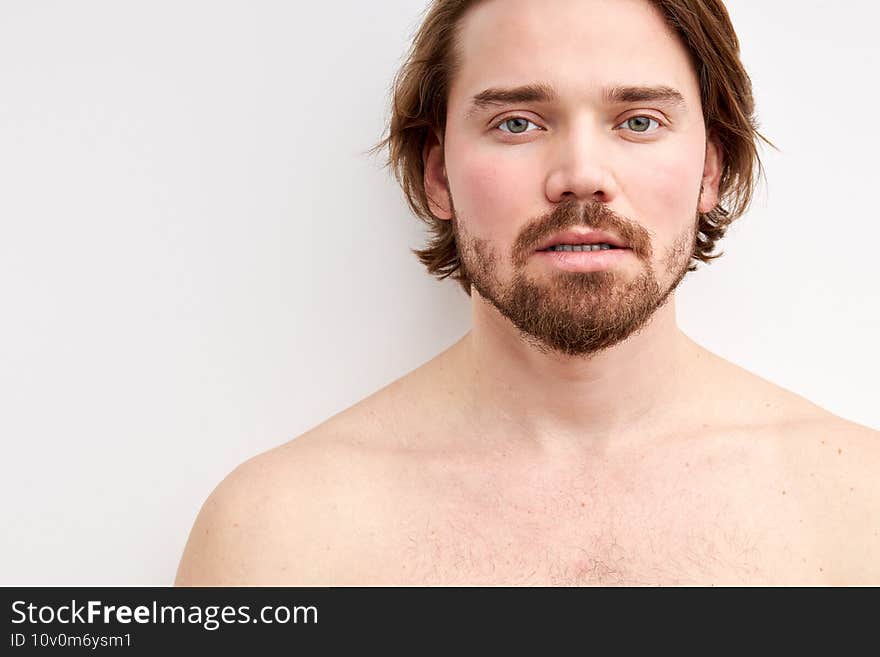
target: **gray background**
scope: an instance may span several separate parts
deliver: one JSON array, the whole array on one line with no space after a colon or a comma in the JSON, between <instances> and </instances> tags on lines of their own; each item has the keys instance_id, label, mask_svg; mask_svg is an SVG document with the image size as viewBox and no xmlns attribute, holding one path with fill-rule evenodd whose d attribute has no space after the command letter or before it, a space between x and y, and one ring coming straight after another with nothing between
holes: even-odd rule
<instances>
[{"instance_id":1,"label":"gray background","mask_svg":"<svg viewBox=\"0 0 880 657\"><path fill-rule=\"evenodd\" d=\"M362 154L383 132L390 83L424 7L423 0L369 2L65 1L5 0L0 2L0 426L2 438L0 584L170 585L196 512L215 485L241 461L295 437L427 360L468 331L470 303L453 282L434 282L410 252L426 236L379 160ZM725 257L687 279L678 294L680 324L687 334L711 350L853 421L880 427L877 378L880 325L876 258L880 221L876 204L880 47L874 31L880 13L874 1L732 0L728 3L753 80L763 132L783 151L762 150L769 183L723 243Z\"/></svg>"}]
</instances>

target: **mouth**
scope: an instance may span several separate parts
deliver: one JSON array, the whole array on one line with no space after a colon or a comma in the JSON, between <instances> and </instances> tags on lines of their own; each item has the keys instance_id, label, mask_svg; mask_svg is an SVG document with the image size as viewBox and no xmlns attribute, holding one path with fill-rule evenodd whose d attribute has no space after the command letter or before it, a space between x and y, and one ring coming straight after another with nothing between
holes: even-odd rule
<instances>
[{"instance_id":1,"label":"mouth","mask_svg":"<svg viewBox=\"0 0 880 657\"><path fill-rule=\"evenodd\" d=\"M616 250L630 250L626 243L615 235L600 231L589 231L569 230L557 234L549 238L537 248L537 252L576 252Z\"/></svg>"},{"instance_id":2,"label":"mouth","mask_svg":"<svg viewBox=\"0 0 880 657\"><path fill-rule=\"evenodd\" d=\"M557 245L536 251L534 255L543 266L564 271L584 273L611 270L623 265L632 252L629 248L615 246L607 243L598 243L586 245Z\"/></svg>"},{"instance_id":3,"label":"mouth","mask_svg":"<svg viewBox=\"0 0 880 657\"><path fill-rule=\"evenodd\" d=\"M538 252L586 252L612 250L629 250L628 248L602 242L594 244L561 244L542 249L538 249Z\"/></svg>"}]
</instances>

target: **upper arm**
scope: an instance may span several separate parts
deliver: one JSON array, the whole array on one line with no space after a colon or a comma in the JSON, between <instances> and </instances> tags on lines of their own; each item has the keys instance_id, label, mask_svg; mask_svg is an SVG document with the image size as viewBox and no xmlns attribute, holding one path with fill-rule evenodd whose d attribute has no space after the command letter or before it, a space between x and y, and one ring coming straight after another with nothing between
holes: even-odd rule
<instances>
[{"instance_id":1,"label":"upper arm","mask_svg":"<svg viewBox=\"0 0 880 657\"><path fill-rule=\"evenodd\" d=\"M831 564L829 583L841 585L880 585L880 469L880 432L849 422L840 422L822 431L819 440L819 457L816 470L823 477L818 481L814 478L813 483L818 489L827 563Z\"/></svg>"},{"instance_id":2,"label":"upper arm","mask_svg":"<svg viewBox=\"0 0 880 657\"><path fill-rule=\"evenodd\" d=\"M227 586L296 584L305 585L320 572L320 561L313 552L321 529L315 515L321 499L316 490L316 473L303 453L292 456L280 450L273 450L246 461L225 477L209 496L200 510L189 536L175 579L175 586Z\"/></svg>"},{"instance_id":3,"label":"upper arm","mask_svg":"<svg viewBox=\"0 0 880 657\"><path fill-rule=\"evenodd\" d=\"M241 465L220 482L204 503L191 530L175 579L175 586L201 586L228 585L247 582L253 568L253 515L248 516L245 511L260 494L255 490L256 484L253 469L248 463Z\"/></svg>"}]
</instances>

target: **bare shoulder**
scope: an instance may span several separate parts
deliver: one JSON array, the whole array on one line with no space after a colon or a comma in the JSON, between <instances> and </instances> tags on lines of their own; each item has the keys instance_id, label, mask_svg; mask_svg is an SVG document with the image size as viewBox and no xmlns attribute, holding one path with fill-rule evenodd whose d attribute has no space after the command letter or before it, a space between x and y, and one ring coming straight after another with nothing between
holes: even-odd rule
<instances>
[{"instance_id":1,"label":"bare shoulder","mask_svg":"<svg viewBox=\"0 0 880 657\"><path fill-rule=\"evenodd\" d=\"M785 485L780 487L810 520L816 543L821 548L824 567L823 579L832 584L880 584L880 432L838 416L800 395L738 366L710 355L713 361L712 378L719 383L712 386L717 413L725 415L731 422L753 430L753 435L772 439L755 443L754 448L768 458L761 463L774 464L771 471L784 479Z\"/></svg>"},{"instance_id":2,"label":"bare shoulder","mask_svg":"<svg viewBox=\"0 0 880 657\"><path fill-rule=\"evenodd\" d=\"M294 585L324 585L338 583L340 563L349 563L359 548L369 544L369 528L360 511L366 503L364 481L375 480L376 460L370 458L370 450L332 423L327 423L285 444L247 460L225 477L207 498L193 526L178 569L175 586Z\"/></svg>"},{"instance_id":3,"label":"bare shoulder","mask_svg":"<svg viewBox=\"0 0 880 657\"><path fill-rule=\"evenodd\" d=\"M791 479L799 489L798 494L813 519L828 567L826 580L831 584L846 585L880 584L880 445L880 432L864 426L827 413L810 421L790 424L782 433L782 453L789 468Z\"/></svg>"}]
</instances>

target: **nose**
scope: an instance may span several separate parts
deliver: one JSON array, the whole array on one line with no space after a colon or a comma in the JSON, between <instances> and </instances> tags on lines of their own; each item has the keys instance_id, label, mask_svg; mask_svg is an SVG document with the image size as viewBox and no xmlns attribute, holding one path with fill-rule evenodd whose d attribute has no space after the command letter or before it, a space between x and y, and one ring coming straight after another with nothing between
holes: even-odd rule
<instances>
[{"instance_id":1,"label":"nose","mask_svg":"<svg viewBox=\"0 0 880 657\"><path fill-rule=\"evenodd\" d=\"M612 201L616 193L609 161L595 129L582 124L578 129L572 130L561 136L551 155L545 183L545 193L550 203L559 203L572 196L581 202L592 201L607 203Z\"/></svg>"}]
</instances>

